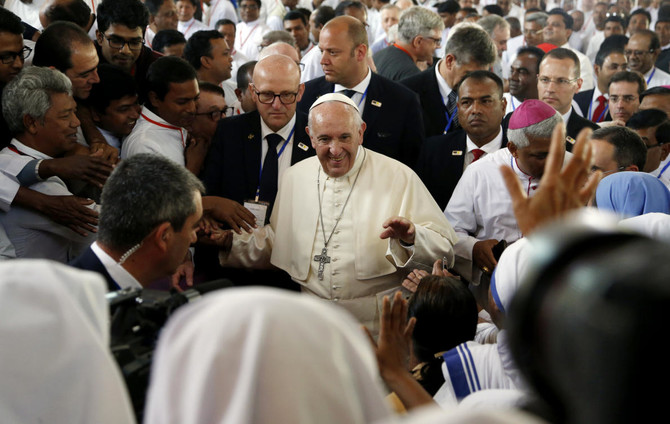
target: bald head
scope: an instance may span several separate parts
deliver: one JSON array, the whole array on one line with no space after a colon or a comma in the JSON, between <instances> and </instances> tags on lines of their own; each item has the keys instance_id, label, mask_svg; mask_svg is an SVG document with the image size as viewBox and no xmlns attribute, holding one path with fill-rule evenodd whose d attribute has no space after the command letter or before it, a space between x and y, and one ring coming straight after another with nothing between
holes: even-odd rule
<instances>
[{"instance_id":1,"label":"bald head","mask_svg":"<svg viewBox=\"0 0 670 424\"><path fill-rule=\"evenodd\" d=\"M249 86L258 111L266 125L273 131L277 132L287 124L295 114L296 105L300 100L304 91L304 85L300 83L300 71L296 62L291 58L284 55L276 54L260 59L253 70L253 82Z\"/></svg>"},{"instance_id":2,"label":"bald head","mask_svg":"<svg viewBox=\"0 0 670 424\"><path fill-rule=\"evenodd\" d=\"M282 55L286 56L290 58L296 63L300 63L300 58L297 49L287 43L283 42L276 42L262 49L259 55L259 61L269 56L276 55Z\"/></svg>"},{"instance_id":3,"label":"bald head","mask_svg":"<svg viewBox=\"0 0 670 424\"><path fill-rule=\"evenodd\" d=\"M350 16L339 16L331 20L324 26L323 30L329 29L331 32L346 33L347 38L356 46L362 44L368 45L368 40L366 28L358 19Z\"/></svg>"}]
</instances>

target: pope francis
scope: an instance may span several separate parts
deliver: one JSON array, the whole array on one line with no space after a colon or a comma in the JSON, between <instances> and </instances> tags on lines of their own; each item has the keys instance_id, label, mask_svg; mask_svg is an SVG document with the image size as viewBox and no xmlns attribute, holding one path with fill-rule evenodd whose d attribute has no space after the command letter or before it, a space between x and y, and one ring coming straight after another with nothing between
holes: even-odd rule
<instances>
[{"instance_id":1,"label":"pope francis","mask_svg":"<svg viewBox=\"0 0 670 424\"><path fill-rule=\"evenodd\" d=\"M303 160L287 170L283 177L269 225L241 235L228 233L217 241L222 247L220 261L223 266L264 268L275 267L285 270L304 292L341 305L376 334L383 296L400 289L402 278L413 268L430 269L435 260L445 258L448 266L454 265L453 246L457 240L454 230L416 174L409 168L397 161L364 148L362 144L366 126L355 103L344 94L327 94L319 98L310 109L307 131L318 156Z\"/></svg>"}]
</instances>

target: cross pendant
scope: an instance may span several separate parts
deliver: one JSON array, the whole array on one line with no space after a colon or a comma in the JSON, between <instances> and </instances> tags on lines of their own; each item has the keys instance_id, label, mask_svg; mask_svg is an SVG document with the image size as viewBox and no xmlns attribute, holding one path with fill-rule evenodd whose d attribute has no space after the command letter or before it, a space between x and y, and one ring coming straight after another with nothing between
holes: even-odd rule
<instances>
[{"instance_id":1,"label":"cross pendant","mask_svg":"<svg viewBox=\"0 0 670 424\"><path fill-rule=\"evenodd\" d=\"M331 259L327 254L327 249L325 246L322 250L321 255L315 255L314 257L314 261L319 262L318 272L318 276L319 280L323 280L325 264L330 263L330 259Z\"/></svg>"}]
</instances>

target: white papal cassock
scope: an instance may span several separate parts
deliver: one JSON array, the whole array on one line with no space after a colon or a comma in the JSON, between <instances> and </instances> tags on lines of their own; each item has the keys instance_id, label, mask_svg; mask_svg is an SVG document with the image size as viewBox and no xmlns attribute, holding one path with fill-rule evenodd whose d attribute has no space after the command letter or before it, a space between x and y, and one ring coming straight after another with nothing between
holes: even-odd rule
<instances>
[{"instance_id":1,"label":"white papal cassock","mask_svg":"<svg viewBox=\"0 0 670 424\"><path fill-rule=\"evenodd\" d=\"M406 271L415 268L429 269L436 259L446 257L449 265L454 264L453 246L457 239L454 231L421 181L413 171L399 162L380 154L359 147L354 165L348 173L338 178L331 178L324 174L317 156L307 159L293 166L284 174L269 225L256 230L251 234L235 235L230 254L220 254L221 265L244 267L267 267L271 264L288 272L294 281L301 284L304 292L341 304L370 329L377 330L382 296L398 289ZM414 246L404 246L397 240L382 240L379 236L383 230L382 223L388 218L396 215L405 217L415 223L416 235ZM325 264L323 281L318 278L319 263L314 260L315 255L320 255L324 244L324 236L319 218L319 195L321 199L326 240L329 237L346 201L359 169L361 171L343 215L328 244L329 263ZM321 193L317 188L317 176L320 180Z\"/></svg>"}]
</instances>

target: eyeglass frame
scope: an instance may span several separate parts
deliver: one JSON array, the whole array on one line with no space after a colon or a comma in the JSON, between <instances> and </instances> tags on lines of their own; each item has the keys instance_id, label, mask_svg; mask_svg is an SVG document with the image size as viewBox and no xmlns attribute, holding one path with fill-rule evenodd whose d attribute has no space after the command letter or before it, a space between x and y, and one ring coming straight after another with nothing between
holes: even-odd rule
<instances>
[{"instance_id":1,"label":"eyeglass frame","mask_svg":"<svg viewBox=\"0 0 670 424\"><path fill-rule=\"evenodd\" d=\"M626 57L630 55L637 56L642 56L646 54L650 54L654 52L656 50L654 49L650 48L647 50L624 50L624 56Z\"/></svg>"},{"instance_id":2,"label":"eyeglass frame","mask_svg":"<svg viewBox=\"0 0 670 424\"><path fill-rule=\"evenodd\" d=\"M277 94L273 92L272 93L268 92L259 92L255 86L256 85L250 84L253 88L253 92L255 93L257 97L259 102L263 104L273 104L275 99L275 98L279 98L280 102L284 105L288 105L292 104L296 102L299 91L293 92L283 93ZM268 102L261 100L261 95L269 95L272 94L273 98ZM283 101L281 97L286 95L293 95L293 100L288 102Z\"/></svg>"},{"instance_id":3,"label":"eyeglass frame","mask_svg":"<svg viewBox=\"0 0 670 424\"><path fill-rule=\"evenodd\" d=\"M563 78L553 79L549 77L538 76L538 82L544 85L548 85L552 83L553 83L559 86L563 86L567 87L570 84L574 83L580 79L580 77L578 77L571 79L567 79Z\"/></svg>"},{"instance_id":4,"label":"eyeglass frame","mask_svg":"<svg viewBox=\"0 0 670 424\"><path fill-rule=\"evenodd\" d=\"M639 100L639 96L629 95L620 95L622 96L616 95L610 95L608 100L612 102L613 103L618 103L620 100L627 104L629 104L635 101L635 100Z\"/></svg>"},{"instance_id":5,"label":"eyeglass frame","mask_svg":"<svg viewBox=\"0 0 670 424\"><path fill-rule=\"evenodd\" d=\"M442 42L441 38L429 36L423 36L423 35L419 37L421 37L425 39L432 40L437 48L440 48L441 46L441 42Z\"/></svg>"},{"instance_id":6,"label":"eyeglass frame","mask_svg":"<svg viewBox=\"0 0 670 424\"><path fill-rule=\"evenodd\" d=\"M225 117L231 116L234 110L234 106L226 106L220 110L215 110L207 112L195 113L194 116L209 116L212 121L217 122ZM231 114L228 114L230 110Z\"/></svg>"},{"instance_id":7,"label":"eyeglass frame","mask_svg":"<svg viewBox=\"0 0 670 424\"><path fill-rule=\"evenodd\" d=\"M0 57L0 63L7 65L14 63L17 57L21 58L21 60L25 62L25 60L29 57L33 50L33 49L27 46L23 46L20 52L13 52L9 51L1 54Z\"/></svg>"},{"instance_id":8,"label":"eyeglass frame","mask_svg":"<svg viewBox=\"0 0 670 424\"><path fill-rule=\"evenodd\" d=\"M128 45L129 50L133 51L137 51L141 50L144 44L144 40L140 38L139 40L129 41L119 37L115 36L113 37L118 37L113 41L122 43L120 47L115 47L112 43L112 38L108 37L104 33L100 32L101 36L108 41L108 45L112 48L116 50L123 50L124 46ZM139 47L133 48L130 44L135 42L139 43Z\"/></svg>"}]
</instances>

